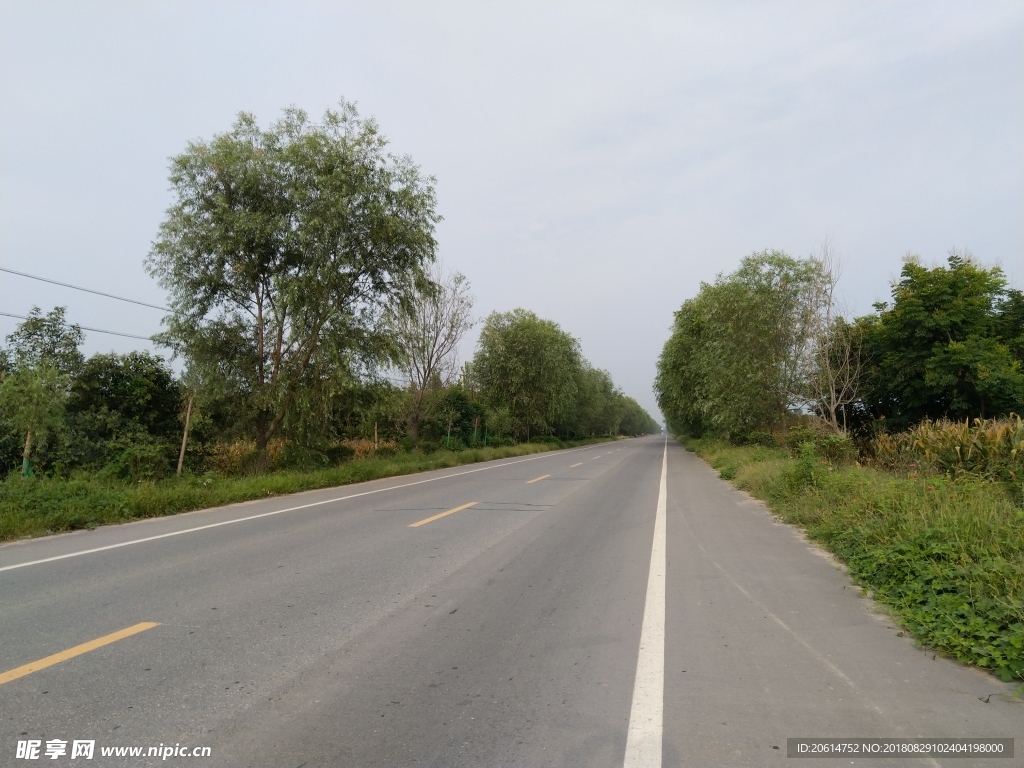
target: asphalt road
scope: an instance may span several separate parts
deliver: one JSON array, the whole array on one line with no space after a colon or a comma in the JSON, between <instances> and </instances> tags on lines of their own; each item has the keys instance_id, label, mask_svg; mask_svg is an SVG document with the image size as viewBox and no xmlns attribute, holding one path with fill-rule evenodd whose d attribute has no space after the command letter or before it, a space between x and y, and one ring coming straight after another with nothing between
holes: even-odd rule
<instances>
[{"instance_id":1,"label":"asphalt road","mask_svg":"<svg viewBox=\"0 0 1024 768\"><path fill-rule=\"evenodd\" d=\"M436 766L1023 765L1024 707L1007 696L1012 686L914 647L828 558L673 442L645 438L254 502L0 547L0 765L359 766ZM786 738L823 737L1016 737L1014 759L788 759ZM209 747L209 757L103 757L102 747ZM95 741L93 760L70 757L74 740ZM18 741L41 745L38 759L18 758ZM52 740L66 741L67 754L49 760L44 751Z\"/></svg>"}]
</instances>

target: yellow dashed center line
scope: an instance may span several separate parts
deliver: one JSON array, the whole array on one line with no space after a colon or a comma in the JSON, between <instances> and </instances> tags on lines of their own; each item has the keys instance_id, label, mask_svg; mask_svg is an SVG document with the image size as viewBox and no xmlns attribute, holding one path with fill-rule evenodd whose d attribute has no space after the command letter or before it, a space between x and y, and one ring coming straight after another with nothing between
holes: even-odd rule
<instances>
[{"instance_id":1,"label":"yellow dashed center line","mask_svg":"<svg viewBox=\"0 0 1024 768\"><path fill-rule=\"evenodd\" d=\"M10 670L0 674L0 684L4 684L91 651L160 625L155 622L143 622L71 648Z\"/></svg>"},{"instance_id":2,"label":"yellow dashed center line","mask_svg":"<svg viewBox=\"0 0 1024 768\"><path fill-rule=\"evenodd\" d=\"M526 484L531 484L550 477L552 475L548 474L547 474L533 479L526 482Z\"/></svg>"},{"instance_id":3,"label":"yellow dashed center line","mask_svg":"<svg viewBox=\"0 0 1024 768\"><path fill-rule=\"evenodd\" d=\"M419 527L436 520L476 505L479 502L471 502L448 510L409 525L408 527Z\"/></svg>"},{"instance_id":4,"label":"yellow dashed center line","mask_svg":"<svg viewBox=\"0 0 1024 768\"><path fill-rule=\"evenodd\" d=\"M583 463L581 462L579 463L574 464L569 468L573 468L577 467L582 466Z\"/></svg>"}]
</instances>

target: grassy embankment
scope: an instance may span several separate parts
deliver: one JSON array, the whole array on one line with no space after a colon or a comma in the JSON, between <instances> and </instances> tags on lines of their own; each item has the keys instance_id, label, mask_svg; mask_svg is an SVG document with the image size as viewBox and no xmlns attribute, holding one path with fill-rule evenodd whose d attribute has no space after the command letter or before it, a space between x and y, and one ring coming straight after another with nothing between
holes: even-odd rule
<instances>
[{"instance_id":1,"label":"grassy embankment","mask_svg":"<svg viewBox=\"0 0 1024 768\"><path fill-rule=\"evenodd\" d=\"M314 471L281 471L255 476L222 477L216 475L190 476L143 483L131 483L86 475L66 479L10 477L0 484L0 542L173 514L232 503L494 460L538 453L556 449L603 442L605 438L567 443L529 443L512 446L470 449L458 452L442 451L426 455L418 452L400 453L388 458L365 458Z\"/></svg>"},{"instance_id":2,"label":"grassy embankment","mask_svg":"<svg viewBox=\"0 0 1024 768\"><path fill-rule=\"evenodd\" d=\"M1024 679L1024 517L1020 479L1014 469L1012 481L965 471L943 472L937 451L923 450L921 440L911 435L883 458L902 457L904 469L861 466L853 462L828 461L808 442L792 452L777 448L733 446L720 441L682 438L682 442L717 469L721 476L765 502L784 521L802 526L812 538L845 561L854 580L890 609L896 618L920 643L959 660L991 670L1005 681ZM1010 457L1015 468L1021 457L1017 447ZM951 433L947 429L943 436L949 444ZM966 455L968 451L955 451L952 456Z\"/></svg>"}]
</instances>

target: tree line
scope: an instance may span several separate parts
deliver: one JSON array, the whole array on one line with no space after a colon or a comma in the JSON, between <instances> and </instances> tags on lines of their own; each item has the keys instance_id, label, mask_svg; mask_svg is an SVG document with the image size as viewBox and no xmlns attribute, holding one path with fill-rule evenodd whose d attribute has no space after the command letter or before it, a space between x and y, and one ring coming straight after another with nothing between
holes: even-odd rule
<instances>
[{"instance_id":1,"label":"tree line","mask_svg":"<svg viewBox=\"0 0 1024 768\"><path fill-rule=\"evenodd\" d=\"M897 431L930 419L966 420L1024 413L1024 292L1009 288L1001 268L981 265L968 254L951 252L945 265L929 267L908 256L888 302L875 303L873 314L847 319L837 298L838 265L827 241L818 255L797 259L777 250L748 255L737 270L705 285L675 313L672 331L659 359L655 388L661 408L673 430L697 436L707 433L742 442L766 441L799 414L814 414L837 435L866 436L879 429Z\"/></svg>"},{"instance_id":2,"label":"tree line","mask_svg":"<svg viewBox=\"0 0 1024 768\"><path fill-rule=\"evenodd\" d=\"M230 131L190 145L170 162L173 199L145 264L168 294L171 310L156 341L180 361L181 376L162 357L143 352L82 357L82 330L67 322L62 307L45 314L36 308L8 339L0 359L0 460L5 466L67 475L80 470L101 470L125 477L157 477L181 469L203 471L214 446L251 443L251 470L262 471L283 464L305 465L337 461L352 452L343 443L356 438L427 450L551 437L556 439L649 432L659 428L652 418L583 357L578 341L553 322L520 309L487 317L474 358L460 367L455 356L460 342L475 323L467 277L444 270L437 260L435 179L424 175L409 157L392 154L375 121L359 117L354 105L343 102L316 123L296 108L266 129L252 115L241 113Z\"/></svg>"}]
</instances>

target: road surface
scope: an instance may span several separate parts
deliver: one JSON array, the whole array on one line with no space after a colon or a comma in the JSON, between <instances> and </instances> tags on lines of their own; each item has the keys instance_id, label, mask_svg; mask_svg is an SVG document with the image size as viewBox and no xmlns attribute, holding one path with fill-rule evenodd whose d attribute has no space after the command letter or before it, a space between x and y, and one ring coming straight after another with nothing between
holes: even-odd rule
<instances>
[{"instance_id":1,"label":"road surface","mask_svg":"<svg viewBox=\"0 0 1024 768\"><path fill-rule=\"evenodd\" d=\"M672 441L655 436L277 498L0 546L0 765L343 766L500 766L1023 765L1024 707L1006 695L1012 686L917 648L856 589L833 561ZM1016 737L1014 759L791 759L786 756L789 737ZM71 757L75 741L94 742L94 758ZM110 748L141 748L143 757L102 756ZM179 751L166 759L145 756L149 746Z\"/></svg>"}]
</instances>

